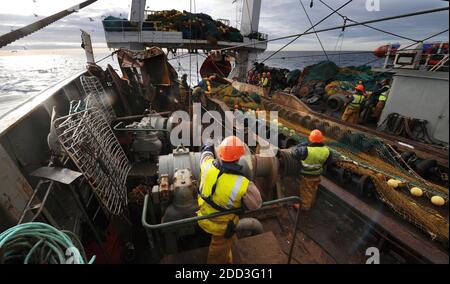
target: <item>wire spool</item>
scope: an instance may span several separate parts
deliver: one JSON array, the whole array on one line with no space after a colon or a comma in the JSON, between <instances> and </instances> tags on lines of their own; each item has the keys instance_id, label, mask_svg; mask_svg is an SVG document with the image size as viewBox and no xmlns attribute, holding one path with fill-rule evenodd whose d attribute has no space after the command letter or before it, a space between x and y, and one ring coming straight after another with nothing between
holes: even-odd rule
<instances>
[{"instance_id":1,"label":"wire spool","mask_svg":"<svg viewBox=\"0 0 450 284\"><path fill-rule=\"evenodd\" d=\"M1 263L10 264L83 264L87 263L92 264L95 260L94 256L88 263L85 253L81 244L77 237L73 233L66 231L61 231L45 223L24 223L11 228L0 234L0 257ZM73 242L74 239L76 244Z\"/></svg>"}]
</instances>

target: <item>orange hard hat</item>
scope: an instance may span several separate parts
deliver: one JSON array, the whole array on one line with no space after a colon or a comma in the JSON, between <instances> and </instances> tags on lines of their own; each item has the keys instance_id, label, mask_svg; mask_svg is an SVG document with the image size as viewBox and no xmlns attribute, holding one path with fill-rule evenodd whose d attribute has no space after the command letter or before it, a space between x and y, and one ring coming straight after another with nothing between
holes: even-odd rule
<instances>
[{"instance_id":1,"label":"orange hard hat","mask_svg":"<svg viewBox=\"0 0 450 284\"><path fill-rule=\"evenodd\" d=\"M245 145L238 137L234 136L230 136L223 140L218 149L218 153L221 160L225 162L235 162L239 161L241 157L245 154Z\"/></svg>"},{"instance_id":2,"label":"orange hard hat","mask_svg":"<svg viewBox=\"0 0 450 284\"><path fill-rule=\"evenodd\" d=\"M314 130L310 133L309 140L310 142L315 143L323 143L325 139L321 131L319 130Z\"/></svg>"},{"instance_id":3,"label":"orange hard hat","mask_svg":"<svg viewBox=\"0 0 450 284\"><path fill-rule=\"evenodd\" d=\"M355 89L355 90L363 92L365 91L365 89L364 85L360 84L356 86Z\"/></svg>"}]
</instances>

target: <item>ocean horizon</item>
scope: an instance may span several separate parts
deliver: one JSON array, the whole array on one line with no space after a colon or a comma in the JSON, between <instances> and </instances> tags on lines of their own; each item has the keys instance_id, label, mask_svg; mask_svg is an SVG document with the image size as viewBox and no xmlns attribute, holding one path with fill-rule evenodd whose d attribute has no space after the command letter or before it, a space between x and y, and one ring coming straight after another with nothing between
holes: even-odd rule
<instances>
[{"instance_id":1,"label":"ocean horizon","mask_svg":"<svg viewBox=\"0 0 450 284\"><path fill-rule=\"evenodd\" d=\"M85 69L85 54L82 48L76 49L39 49L17 50L0 50L0 116L31 97L36 95L68 77ZM307 66L326 60L327 56L321 51L281 51L265 62L267 66L292 70L297 69L302 69ZM370 65L374 67L380 67L384 60L378 60L371 51L327 51L328 59L340 66L357 66L373 61ZM176 59L169 60L180 77L186 73L194 86L201 79L197 72L204 60L204 56L192 55L191 61L188 56ZM104 68L110 63L120 74L117 58L108 56L113 52L105 48L93 49L96 60L104 59L97 64ZM258 59L259 63L272 55L274 51L267 51L259 55Z\"/></svg>"}]
</instances>

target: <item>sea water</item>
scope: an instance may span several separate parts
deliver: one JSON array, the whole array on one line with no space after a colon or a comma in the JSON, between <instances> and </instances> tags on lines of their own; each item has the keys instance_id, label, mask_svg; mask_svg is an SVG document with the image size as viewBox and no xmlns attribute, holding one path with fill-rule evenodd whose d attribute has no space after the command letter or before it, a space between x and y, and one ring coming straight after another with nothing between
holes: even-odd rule
<instances>
[{"instance_id":1,"label":"sea water","mask_svg":"<svg viewBox=\"0 0 450 284\"><path fill-rule=\"evenodd\" d=\"M74 74L85 70L85 52L81 49L68 51L53 51L49 50L36 52L24 51L10 51L0 54L0 118L17 108L21 103ZM296 52L281 52L276 54L264 64L272 67L292 69L302 69L307 66L327 59L324 53L317 51L300 51ZM368 63L372 66L379 67L383 61L376 58L372 52L328 52L328 58L341 66L356 66ZM187 74L192 86L196 84L200 78L197 71L201 66L205 57L194 55L178 55L176 59L169 60L180 76ZM104 59L98 64L104 68L110 63L121 75L116 57L108 57L110 51L103 51L95 54L97 60ZM259 55L259 61L262 61L274 53L269 51Z\"/></svg>"}]
</instances>

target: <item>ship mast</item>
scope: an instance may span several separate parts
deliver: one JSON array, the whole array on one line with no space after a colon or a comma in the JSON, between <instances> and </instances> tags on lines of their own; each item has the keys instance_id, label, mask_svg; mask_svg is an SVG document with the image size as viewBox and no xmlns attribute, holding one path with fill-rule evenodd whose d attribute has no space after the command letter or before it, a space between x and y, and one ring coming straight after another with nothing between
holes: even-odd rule
<instances>
[{"instance_id":1,"label":"ship mast","mask_svg":"<svg viewBox=\"0 0 450 284\"><path fill-rule=\"evenodd\" d=\"M241 23L241 32L244 37L245 38L266 40L265 36L259 33L259 26L260 14L262 2L261 0L243 0L242 16ZM236 65L232 72L231 76L239 78L246 78L248 71L252 69L253 65L257 60L258 53L266 49L262 49L252 48L252 46L248 46L248 47L236 49L239 54L239 59L236 63Z\"/></svg>"}]
</instances>

